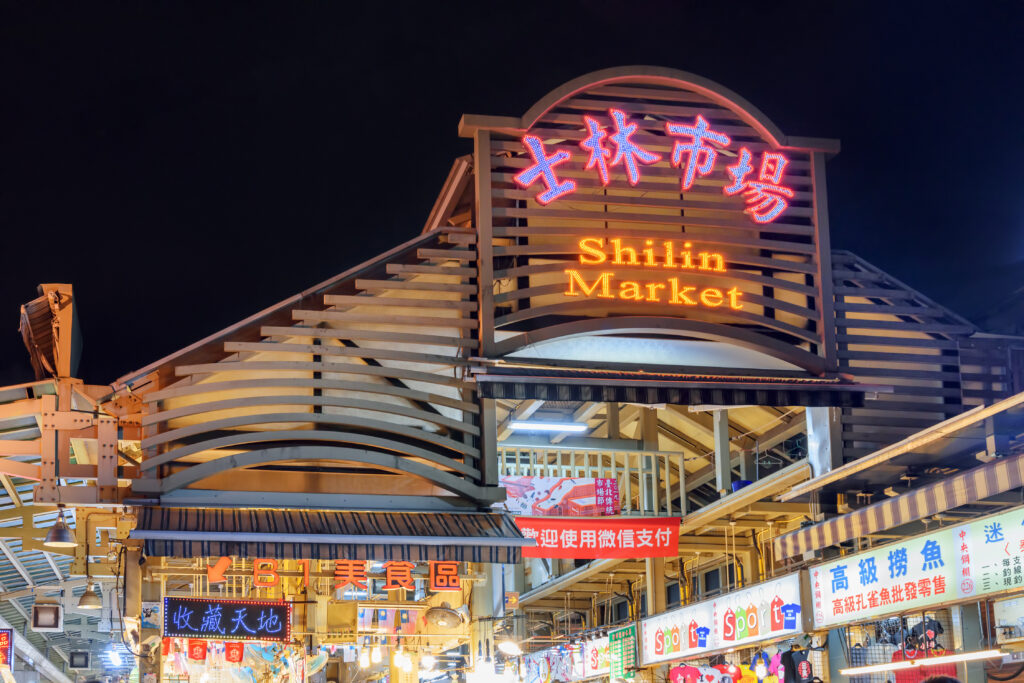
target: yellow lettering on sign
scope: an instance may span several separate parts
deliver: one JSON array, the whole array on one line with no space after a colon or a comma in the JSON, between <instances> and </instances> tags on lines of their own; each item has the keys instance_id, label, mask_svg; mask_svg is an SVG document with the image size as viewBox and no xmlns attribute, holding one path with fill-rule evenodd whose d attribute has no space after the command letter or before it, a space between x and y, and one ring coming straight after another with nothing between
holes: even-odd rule
<instances>
[{"instance_id":1,"label":"yellow lettering on sign","mask_svg":"<svg viewBox=\"0 0 1024 683\"><path fill-rule=\"evenodd\" d=\"M569 278L569 290L565 294L568 296L578 296L581 294L575 290L577 285L584 295L589 296L593 296L598 287L601 286L601 293L595 295L600 298L615 298L610 292L610 279L614 273L602 273L594 283L588 286L586 282L578 271L574 270L565 270L566 273Z\"/></svg>"},{"instance_id":2,"label":"yellow lettering on sign","mask_svg":"<svg viewBox=\"0 0 1024 683\"><path fill-rule=\"evenodd\" d=\"M743 310L742 292L736 285L725 291L716 287L701 287L681 281L679 277L671 276L661 281L643 282L634 279L618 280L615 271L599 272L589 281L590 274L574 269L566 269L568 289L565 296L582 296L621 300L714 308L727 307L733 310ZM692 242L684 241L681 250L673 240L664 240L658 250L652 239L644 239L642 248L624 244L622 238L585 237L579 240L579 260L581 265L598 265L607 263L612 265L633 266L649 269L722 273L727 271L725 256L721 253L705 251L694 252Z\"/></svg>"}]
</instances>

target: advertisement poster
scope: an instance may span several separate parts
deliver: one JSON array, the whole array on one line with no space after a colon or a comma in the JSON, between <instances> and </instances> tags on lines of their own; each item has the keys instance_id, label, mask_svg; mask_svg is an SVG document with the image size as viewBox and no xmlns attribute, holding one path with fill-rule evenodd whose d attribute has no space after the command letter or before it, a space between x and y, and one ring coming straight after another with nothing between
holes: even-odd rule
<instances>
[{"instance_id":1,"label":"advertisement poster","mask_svg":"<svg viewBox=\"0 0 1024 683\"><path fill-rule=\"evenodd\" d=\"M577 478L518 476L499 476L499 484L506 489L506 501L494 505L515 515L530 516L600 516L617 515L620 511L618 485L615 478Z\"/></svg>"},{"instance_id":2,"label":"advertisement poster","mask_svg":"<svg viewBox=\"0 0 1024 683\"><path fill-rule=\"evenodd\" d=\"M13 667L13 629L0 629L0 666Z\"/></svg>"},{"instance_id":3,"label":"advertisement poster","mask_svg":"<svg viewBox=\"0 0 1024 683\"><path fill-rule=\"evenodd\" d=\"M610 659L609 638L605 636L573 644L567 644L524 655L523 660L525 668L525 683L570 683L609 675Z\"/></svg>"},{"instance_id":4,"label":"advertisement poster","mask_svg":"<svg viewBox=\"0 0 1024 683\"><path fill-rule=\"evenodd\" d=\"M723 649L748 646L763 641L789 637L803 632L802 610L800 596L800 576L796 573L646 619L641 622L641 661L645 666Z\"/></svg>"},{"instance_id":5,"label":"advertisement poster","mask_svg":"<svg viewBox=\"0 0 1024 683\"><path fill-rule=\"evenodd\" d=\"M535 539L538 545L521 548L524 557L586 559L605 558L631 558L676 557L678 553L680 518L628 518L588 519L532 517L516 517L515 522L524 537Z\"/></svg>"},{"instance_id":6,"label":"advertisement poster","mask_svg":"<svg viewBox=\"0 0 1024 683\"><path fill-rule=\"evenodd\" d=\"M631 624L626 627L610 631L608 636L609 642L610 664L610 683L635 679L635 673L633 669L636 665L637 624Z\"/></svg>"},{"instance_id":7,"label":"advertisement poster","mask_svg":"<svg viewBox=\"0 0 1024 683\"><path fill-rule=\"evenodd\" d=\"M915 610L929 606L1024 587L1024 507L1008 512L944 529L810 568L815 627L823 627L893 613Z\"/></svg>"}]
</instances>

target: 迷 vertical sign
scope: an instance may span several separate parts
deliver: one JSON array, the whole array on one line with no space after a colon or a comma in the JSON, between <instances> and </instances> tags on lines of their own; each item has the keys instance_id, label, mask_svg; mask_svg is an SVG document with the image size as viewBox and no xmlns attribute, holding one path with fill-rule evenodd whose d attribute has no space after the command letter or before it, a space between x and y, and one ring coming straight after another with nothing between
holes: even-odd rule
<instances>
[{"instance_id":1,"label":"\u8ff7 vertical sign","mask_svg":"<svg viewBox=\"0 0 1024 683\"><path fill-rule=\"evenodd\" d=\"M634 668L636 659L637 629L636 624L631 624L623 628L609 631L610 667L610 683L635 679L635 674Z\"/></svg>"}]
</instances>

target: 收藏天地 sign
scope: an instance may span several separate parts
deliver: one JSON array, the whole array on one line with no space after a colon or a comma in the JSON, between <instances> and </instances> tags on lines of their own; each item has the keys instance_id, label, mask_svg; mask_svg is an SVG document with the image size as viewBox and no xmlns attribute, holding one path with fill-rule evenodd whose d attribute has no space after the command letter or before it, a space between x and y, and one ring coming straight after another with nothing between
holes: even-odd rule
<instances>
[{"instance_id":1,"label":"\u6536\u85cf\u5929\u5730 sign","mask_svg":"<svg viewBox=\"0 0 1024 683\"><path fill-rule=\"evenodd\" d=\"M708 653L727 648L748 646L765 640L772 640L803 633L800 574L793 574L645 619L641 623L641 662L645 666Z\"/></svg>"},{"instance_id":2,"label":"\u6536\u85cf\u5929\u5730 sign","mask_svg":"<svg viewBox=\"0 0 1024 683\"><path fill-rule=\"evenodd\" d=\"M164 637L173 637L236 641L240 640L290 642L292 604L278 601L226 600L178 597L165 597L164 602Z\"/></svg>"},{"instance_id":3,"label":"\u6536\u85cf\u5929\u5730 sign","mask_svg":"<svg viewBox=\"0 0 1024 683\"><path fill-rule=\"evenodd\" d=\"M602 518L516 517L515 522L525 538L535 539L538 545L522 547L523 557L587 559L610 558L677 557L680 519L676 517L670 518Z\"/></svg>"},{"instance_id":4,"label":"\u6536\u85cf\u5929\u5730 sign","mask_svg":"<svg viewBox=\"0 0 1024 683\"><path fill-rule=\"evenodd\" d=\"M994 593L1024 587L1024 507L994 516L944 529L809 568L816 627L830 626Z\"/></svg>"}]
</instances>

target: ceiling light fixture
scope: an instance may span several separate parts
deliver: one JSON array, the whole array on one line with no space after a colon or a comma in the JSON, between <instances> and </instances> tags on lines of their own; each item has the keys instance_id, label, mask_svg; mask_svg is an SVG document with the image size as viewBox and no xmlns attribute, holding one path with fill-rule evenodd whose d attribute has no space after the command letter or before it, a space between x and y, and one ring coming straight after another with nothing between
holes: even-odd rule
<instances>
[{"instance_id":1,"label":"ceiling light fixture","mask_svg":"<svg viewBox=\"0 0 1024 683\"><path fill-rule=\"evenodd\" d=\"M522 421L514 420L509 422L509 427L515 431L534 431L557 432L568 432L579 433L587 431L588 425L582 423L568 422L556 422Z\"/></svg>"},{"instance_id":2,"label":"ceiling light fixture","mask_svg":"<svg viewBox=\"0 0 1024 683\"><path fill-rule=\"evenodd\" d=\"M844 669L840 670L840 674L847 676L855 676L879 672L895 671L925 666L929 667L944 664L995 658L1004 656L1008 653L997 650L985 650L944 656L926 657L911 660L897 661L890 663L864 666Z\"/></svg>"},{"instance_id":3,"label":"ceiling light fixture","mask_svg":"<svg viewBox=\"0 0 1024 683\"><path fill-rule=\"evenodd\" d=\"M64 548L77 547L77 542L73 533L68 526L65 519L63 507L60 507L58 517L54 525L50 527L42 544L51 547Z\"/></svg>"}]
</instances>

